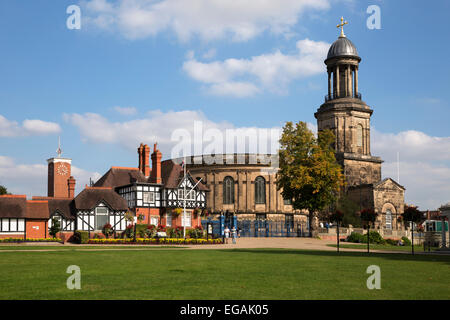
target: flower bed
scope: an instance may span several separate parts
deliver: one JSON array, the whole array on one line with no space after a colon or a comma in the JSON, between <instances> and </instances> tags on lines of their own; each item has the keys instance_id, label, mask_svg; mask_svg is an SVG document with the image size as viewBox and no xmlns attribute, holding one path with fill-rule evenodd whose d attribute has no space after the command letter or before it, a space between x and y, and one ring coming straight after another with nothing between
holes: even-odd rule
<instances>
[{"instance_id":1,"label":"flower bed","mask_svg":"<svg viewBox=\"0 0 450 320\"><path fill-rule=\"evenodd\" d=\"M32 239L14 238L3 238L5 239L0 239L0 243L15 243L34 242L60 242L63 241L59 238L44 238Z\"/></svg>"},{"instance_id":2,"label":"flower bed","mask_svg":"<svg viewBox=\"0 0 450 320\"><path fill-rule=\"evenodd\" d=\"M151 244L159 244L180 245L184 245L199 244L197 245L206 244L222 244L222 239L195 239L173 238L137 238L135 242L134 239L90 239L88 243L91 244Z\"/></svg>"}]
</instances>

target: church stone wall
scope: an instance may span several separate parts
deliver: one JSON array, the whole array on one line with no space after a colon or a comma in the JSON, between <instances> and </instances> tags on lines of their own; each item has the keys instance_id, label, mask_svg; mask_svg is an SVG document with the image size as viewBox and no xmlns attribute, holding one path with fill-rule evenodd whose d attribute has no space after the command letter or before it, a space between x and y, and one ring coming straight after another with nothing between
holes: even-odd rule
<instances>
[{"instance_id":1,"label":"church stone wall","mask_svg":"<svg viewBox=\"0 0 450 320\"><path fill-rule=\"evenodd\" d=\"M210 191L207 194L207 207L213 213L217 214L228 211L237 214L239 219L255 219L258 214L265 214L267 219L273 220L282 219L284 222L285 214L294 214L294 221L306 221L305 213L300 214L299 210L293 210L292 205L285 204L281 194L281 190L277 190L276 181L276 171L269 171L267 165L257 164L215 164L211 165L203 164L191 164L187 166L192 177L197 178L201 178L203 182ZM223 197L224 180L227 176L232 177L234 181L234 204L224 204ZM265 179L265 204L255 204L255 179L260 176Z\"/></svg>"}]
</instances>

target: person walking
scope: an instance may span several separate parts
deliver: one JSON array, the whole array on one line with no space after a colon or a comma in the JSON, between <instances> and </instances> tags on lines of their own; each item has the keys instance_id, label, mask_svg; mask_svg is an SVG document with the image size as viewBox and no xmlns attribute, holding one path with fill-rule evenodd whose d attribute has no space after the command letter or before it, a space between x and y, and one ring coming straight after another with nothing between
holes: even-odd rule
<instances>
[{"instance_id":1,"label":"person walking","mask_svg":"<svg viewBox=\"0 0 450 320\"><path fill-rule=\"evenodd\" d=\"M230 229L227 227L229 226L227 226L224 231L225 239L225 244L229 243L228 242L228 240L230 236Z\"/></svg>"},{"instance_id":2,"label":"person walking","mask_svg":"<svg viewBox=\"0 0 450 320\"><path fill-rule=\"evenodd\" d=\"M232 243L235 244L236 244L237 232L236 228L234 226L231 231L232 235Z\"/></svg>"}]
</instances>

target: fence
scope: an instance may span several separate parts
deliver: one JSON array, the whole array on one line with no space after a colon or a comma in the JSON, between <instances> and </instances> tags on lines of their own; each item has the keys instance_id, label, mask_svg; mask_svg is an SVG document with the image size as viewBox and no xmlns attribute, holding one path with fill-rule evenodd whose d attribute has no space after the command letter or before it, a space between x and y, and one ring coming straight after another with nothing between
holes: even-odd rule
<instances>
[{"instance_id":1,"label":"fence","mask_svg":"<svg viewBox=\"0 0 450 320\"><path fill-rule=\"evenodd\" d=\"M265 220L237 220L237 218L228 219L222 216L217 220L202 220L202 226L206 229L208 222L212 225L214 237L223 237L223 230L227 227L229 228L236 227L239 232L240 237L309 237L309 230L307 224L298 222L289 222Z\"/></svg>"}]
</instances>

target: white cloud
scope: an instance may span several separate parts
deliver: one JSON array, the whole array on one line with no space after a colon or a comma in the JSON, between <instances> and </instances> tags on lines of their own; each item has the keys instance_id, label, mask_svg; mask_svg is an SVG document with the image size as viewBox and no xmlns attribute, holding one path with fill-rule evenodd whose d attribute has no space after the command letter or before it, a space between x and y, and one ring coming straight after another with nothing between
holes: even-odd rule
<instances>
[{"instance_id":1,"label":"white cloud","mask_svg":"<svg viewBox=\"0 0 450 320\"><path fill-rule=\"evenodd\" d=\"M4 156L0 156L0 185L4 185L8 190L8 192L15 194L25 194L30 198L33 196L47 196L47 181L48 169L46 164L17 164L13 158ZM76 194L80 192L89 181L90 176L95 181L102 176L97 172L92 172L73 166L72 167L71 174L76 178Z\"/></svg>"},{"instance_id":2,"label":"white cloud","mask_svg":"<svg viewBox=\"0 0 450 320\"><path fill-rule=\"evenodd\" d=\"M214 48L212 48L210 49L204 53L203 53L202 57L205 59L210 59L215 57L217 53L217 50ZM191 59L193 58L192 56Z\"/></svg>"},{"instance_id":3,"label":"white cloud","mask_svg":"<svg viewBox=\"0 0 450 320\"><path fill-rule=\"evenodd\" d=\"M450 200L450 137L433 137L419 131L412 130L400 132L396 134L388 133L382 133L372 128L372 154L379 156L385 161L382 166L383 177L390 177L396 180L399 172L400 182L406 189L405 199L407 203L418 205L420 209L435 209L439 207ZM399 152L399 166L397 163L397 152Z\"/></svg>"},{"instance_id":4,"label":"white cloud","mask_svg":"<svg viewBox=\"0 0 450 320\"><path fill-rule=\"evenodd\" d=\"M137 109L133 107L124 107L116 106L112 108L118 113L122 115L128 116L133 115L135 115L137 113Z\"/></svg>"},{"instance_id":5,"label":"white cloud","mask_svg":"<svg viewBox=\"0 0 450 320\"><path fill-rule=\"evenodd\" d=\"M199 62L193 57L184 62L183 66L183 70L192 78L207 85L208 90L211 94L222 95L229 95L239 97L251 96L266 90L272 92L284 93L287 89L287 87L293 80L310 76L325 72L323 62L329 47L329 43L306 39L296 42L297 53L291 55L282 53L278 50L273 53L265 54L254 56L249 59L227 59L223 61Z\"/></svg>"},{"instance_id":6,"label":"white cloud","mask_svg":"<svg viewBox=\"0 0 450 320\"><path fill-rule=\"evenodd\" d=\"M61 131L59 124L52 122L48 122L36 119L32 120L27 119L23 121L22 126L16 121L11 121L0 114L0 137L13 137L35 135L42 135L55 134Z\"/></svg>"},{"instance_id":7,"label":"white cloud","mask_svg":"<svg viewBox=\"0 0 450 320\"><path fill-rule=\"evenodd\" d=\"M194 36L207 40L229 38L235 41L246 41L257 36L266 31L276 34L290 34L301 16L306 11L323 11L330 7L329 0L232 0L163 0L159 1L149 0L120 0L116 1L96 0L87 0L80 3L84 13L84 20L88 26L92 25L100 29L114 33L118 32L123 36L129 39L138 39L153 36L165 31L173 32L182 41L187 41Z\"/></svg>"}]
</instances>

